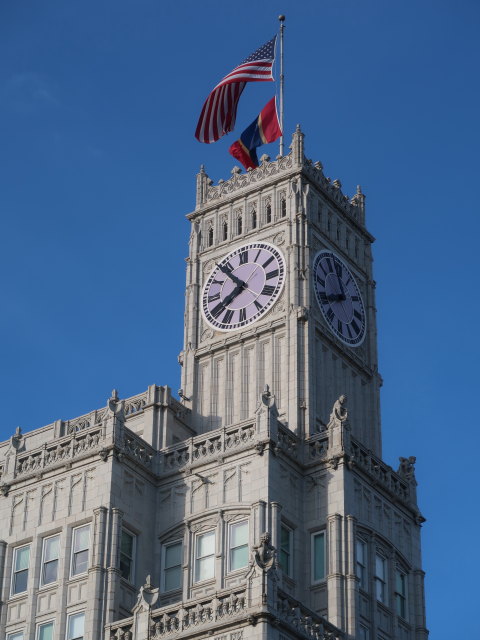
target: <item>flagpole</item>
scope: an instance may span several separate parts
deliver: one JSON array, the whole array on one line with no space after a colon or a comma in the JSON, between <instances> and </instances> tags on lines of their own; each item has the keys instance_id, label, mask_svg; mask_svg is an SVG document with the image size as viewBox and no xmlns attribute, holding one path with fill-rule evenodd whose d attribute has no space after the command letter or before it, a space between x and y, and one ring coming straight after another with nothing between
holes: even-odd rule
<instances>
[{"instance_id":1,"label":"flagpole","mask_svg":"<svg viewBox=\"0 0 480 640\"><path fill-rule=\"evenodd\" d=\"M280 123L282 134L280 138L280 147L279 151L281 157L284 153L284 137L283 133L284 129L284 64L284 28L285 15L281 14L279 17L280 25Z\"/></svg>"}]
</instances>

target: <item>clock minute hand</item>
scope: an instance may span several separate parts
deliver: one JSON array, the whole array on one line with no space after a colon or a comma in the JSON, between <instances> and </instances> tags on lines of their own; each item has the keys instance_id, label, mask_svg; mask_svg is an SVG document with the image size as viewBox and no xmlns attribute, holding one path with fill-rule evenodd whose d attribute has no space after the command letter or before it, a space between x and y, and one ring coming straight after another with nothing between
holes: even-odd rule
<instances>
[{"instance_id":1,"label":"clock minute hand","mask_svg":"<svg viewBox=\"0 0 480 640\"><path fill-rule=\"evenodd\" d=\"M220 264L217 264L217 267L234 282L235 282L238 287L242 287L246 284L236 276L234 275L232 271L225 267Z\"/></svg>"}]
</instances>

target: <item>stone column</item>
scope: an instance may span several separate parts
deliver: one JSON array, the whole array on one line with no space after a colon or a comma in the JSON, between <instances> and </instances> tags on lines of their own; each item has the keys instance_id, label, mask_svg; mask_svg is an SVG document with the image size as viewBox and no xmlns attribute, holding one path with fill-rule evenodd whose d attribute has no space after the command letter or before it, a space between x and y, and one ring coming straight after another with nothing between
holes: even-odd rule
<instances>
[{"instance_id":1,"label":"stone column","mask_svg":"<svg viewBox=\"0 0 480 640\"><path fill-rule=\"evenodd\" d=\"M328 516L327 520L328 534L327 538L329 550L328 556L329 560L329 566L327 578L328 598L328 619L331 623L340 628L345 628L344 621L344 578L342 572L342 516L338 513Z\"/></svg>"},{"instance_id":2,"label":"stone column","mask_svg":"<svg viewBox=\"0 0 480 640\"><path fill-rule=\"evenodd\" d=\"M346 575L347 621L347 633L354 639L356 632L356 616L358 609L358 595L355 558L355 546L356 518L350 514L346 516L347 525L346 548Z\"/></svg>"},{"instance_id":3,"label":"stone column","mask_svg":"<svg viewBox=\"0 0 480 640\"><path fill-rule=\"evenodd\" d=\"M275 547L277 554L277 560L279 559L280 547L280 537L281 521L280 517L282 506L279 502L275 501L271 503L271 544Z\"/></svg>"},{"instance_id":4,"label":"stone column","mask_svg":"<svg viewBox=\"0 0 480 640\"><path fill-rule=\"evenodd\" d=\"M422 570L418 569L413 572L414 594L414 599L416 606L414 613L415 629L415 636L416 640L427 640L428 636L428 631L426 627L425 604L424 581L425 574ZM409 605L413 599L409 597Z\"/></svg>"},{"instance_id":5,"label":"stone column","mask_svg":"<svg viewBox=\"0 0 480 640\"><path fill-rule=\"evenodd\" d=\"M118 600L120 576L120 571L118 567L119 550L123 515L123 512L117 508L112 508L111 543L110 556L108 560L107 575L107 599L106 606L107 616L106 623L111 623L115 618L118 607Z\"/></svg>"},{"instance_id":6,"label":"stone column","mask_svg":"<svg viewBox=\"0 0 480 640\"><path fill-rule=\"evenodd\" d=\"M105 560L106 538L107 507L102 506L94 510L94 524L92 556L92 565L89 571L89 577L88 592L92 595L93 605L87 610L86 631L86 638L94 640L102 637L103 623L103 611L105 587Z\"/></svg>"}]
</instances>

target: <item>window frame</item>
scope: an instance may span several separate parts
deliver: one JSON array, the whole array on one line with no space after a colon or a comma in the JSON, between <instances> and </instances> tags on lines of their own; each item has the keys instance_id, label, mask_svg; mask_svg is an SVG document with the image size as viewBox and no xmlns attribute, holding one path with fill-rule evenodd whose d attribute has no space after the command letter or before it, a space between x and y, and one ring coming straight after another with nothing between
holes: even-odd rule
<instances>
[{"instance_id":1,"label":"window frame","mask_svg":"<svg viewBox=\"0 0 480 640\"><path fill-rule=\"evenodd\" d=\"M39 640L41 627L44 627L48 625L52 625L52 638L55 638L55 619L50 619L52 620L47 620L42 622L38 622L36 625L35 634L35 640Z\"/></svg>"},{"instance_id":2,"label":"window frame","mask_svg":"<svg viewBox=\"0 0 480 640\"><path fill-rule=\"evenodd\" d=\"M85 636L85 618L86 610L81 611L73 612L67 615L66 629L65 634L65 640L84 640ZM71 619L80 615L83 616L83 636L71 636L70 633L70 627L69 627Z\"/></svg>"},{"instance_id":3,"label":"window frame","mask_svg":"<svg viewBox=\"0 0 480 640\"><path fill-rule=\"evenodd\" d=\"M374 582L375 584L375 599L379 602L388 607L388 565L387 558L378 551L376 551L375 556ZM379 576L377 572L377 559L380 559L382 562L383 572L383 576ZM378 586L381 585L382 598L379 599Z\"/></svg>"},{"instance_id":4,"label":"window frame","mask_svg":"<svg viewBox=\"0 0 480 640\"><path fill-rule=\"evenodd\" d=\"M87 523L77 526L72 529L71 547L70 554L70 566L69 577L70 579L74 578L78 576L84 575L88 572L90 557L91 533L91 523ZM74 548L76 532L81 529L85 528L88 527L88 546L84 549L75 552ZM86 550L88 551L87 558L87 566L85 571L75 573L73 572L74 566L74 555Z\"/></svg>"},{"instance_id":5,"label":"window frame","mask_svg":"<svg viewBox=\"0 0 480 640\"><path fill-rule=\"evenodd\" d=\"M41 589L41 587L48 586L54 584L58 581L58 572L60 556L60 533L59 533L44 537L42 541L42 553L41 562L40 581L39 585ZM54 538L58 538L59 542L59 546L57 558L53 560L45 561L45 556L46 542ZM54 561L57 562L57 567L55 580L49 582L45 582L44 573L45 565Z\"/></svg>"},{"instance_id":6,"label":"window frame","mask_svg":"<svg viewBox=\"0 0 480 640\"><path fill-rule=\"evenodd\" d=\"M10 588L10 598L18 595L23 594L28 592L28 583L30 567L31 552L31 543L28 543L14 547L13 551L12 566ZM15 570L16 560L18 550L28 548L29 552L28 561L28 568L20 570ZM27 571L26 586L25 590L19 591L14 591L14 587L16 580L17 573Z\"/></svg>"},{"instance_id":7,"label":"window frame","mask_svg":"<svg viewBox=\"0 0 480 640\"><path fill-rule=\"evenodd\" d=\"M25 630L23 629L19 629L21 630L17 630L9 632L6 637L6 640L24 640L25 638ZM15 636L19 636L21 634L21 638L15 638Z\"/></svg>"},{"instance_id":8,"label":"window frame","mask_svg":"<svg viewBox=\"0 0 480 640\"><path fill-rule=\"evenodd\" d=\"M293 558L293 529L284 523L282 522L280 526L279 555L279 561L280 567L286 576L292 578ZM287 552L287 568L285 569L283 565L282 558L282 553L285 553L282 543L282 530L287 531L288 533L288 545L289 547Z\"/></svg>"},{"instance_id":9,"label":"window frame","mask_svg":"<svg viewBox=\"0 0 480 640\"><path fill-rule=\"evenodd\" d=\"M395 609L396 615L406 621L408 620L408 572L398 566L395 569L395 584L394 591L395 605ZM403 581L404 593L399 592L397 588L397 578L399 575L403 577ZM399 602L402 606L403 603L403 612L399 612Z\"/></svg>"},{"instance_id":10,"label":"window frame","mask_svg":"<svg viewBox=\"0 0 480 640\"><path fill-rule=\"evenodd\" d=\"M228 544L227 569L227 573L230 573L243 570L248 566L249 536L249 522L248 517L244 519L240 520L229 523L228 527L227 546ZM247 541L245 544L239 545L235 547L232 546L232 532L233 528L240 525L246 525L247 531ZM243 547L247 547L247 559L246 564L241 566L237 568L232 568L232 551L243 548Z\"/></svg>"},{"instance_id":11,"label":"window frame","mask_svg":"<svg viewBox=\"0 0 480 640\"><path fill-rule=\"evenodd\" d=\"M162 544L162 559L161 590L162 593L168 593L181 590L182 589L183 581L183 564L184 542L183 537L178 539L169 541L169 542ZM179 565L172 565L172 567L166 567L166 551L168 547L177 546L175 545L180 545L181 549L181 561ZM166 582L165 578L167 570L177 568L175 567L180 567L180 586L172 589L166 589Z\"/></svg>"},{"instance_id":12,"label":"window frame","mask_svg":"<svg viewBox=\"0 0 480 640\"><path fill-rule=\"evenodd\" d=\"M359 581L359 587L366 592L369 592L368 585L368 544L363 538L357 537L355 541L355 574ZM363 557L363 563L359 561L359 556L358 549L360 544L363 549L362 553ZM359 575L359 567L361 567L360 573L363 575Z\"/></svg>"},{"instance_id":13,"label":"window frame","mask_svg":"<svg viewBox=\"0 0 480 640\"><path fill-rule=\"evenodd\" d=\"M216 579L216 569L215 564L216 554L217 534L216 529L209 529L211 530L196 533L195 536L193 548L194 557L193 568L193 583L195 584L212 580ZM213 553L208 555L199 557L197 553L199 540L203 537L210 534L213 534L214 544L214 549ZM213 575L202 579L198 578L199 559L200 560L213 557Z\"/></svg>"},{"instance_id":14,"label":"window frame","mask_svg":"<svg viewBox=\"0 0 480 640\"><path fill-rule=\"evenodd\" d=\"M326 549L326 530L322 530L311 533L311 584L319 584L325 581L327 572L326 562L327 558ZM324 574L322 578L315 578L315 537L323 536L323 560Z\"/></svg>"},{"instance_id":15,"label":"window frame","mask_svg":"<svg viewBox=\"0 0 480 640\"><path fill-rule=\"evenodd\" d=\"M132 550L132 557L128 559L131 561L129 575L126 579L121 573L121 578L130 584L135 584L136 566L137 537L138 536L126 527L122 527L121 532L121 536L119 548L119 568L121 572L121 563L122 555L127 556L122 551L122 538L124 533L131 537L133 539Z\"/></svg>"}]
</instances>

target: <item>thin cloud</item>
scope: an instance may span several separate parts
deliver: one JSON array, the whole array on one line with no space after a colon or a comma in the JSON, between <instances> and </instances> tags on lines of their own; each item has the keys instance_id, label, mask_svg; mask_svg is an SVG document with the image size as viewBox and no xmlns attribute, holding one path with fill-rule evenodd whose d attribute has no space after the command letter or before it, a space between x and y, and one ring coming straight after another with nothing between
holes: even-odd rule
<instances>
[{"instance_id":1,"label":"thin cloud","mask_svg":"<svg viewBox=\"0 0 480 640\"><path fill-rule=\"evenodd\" d=\"M20 112L33 112L41 108L45 108L58 107L60 103L55 94L52 84L48 79L41 75L33 72L25 72L12 75L5 84L0 93L0 101L3 105Z\"/></svg>"}]
</instances>

